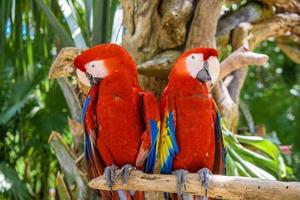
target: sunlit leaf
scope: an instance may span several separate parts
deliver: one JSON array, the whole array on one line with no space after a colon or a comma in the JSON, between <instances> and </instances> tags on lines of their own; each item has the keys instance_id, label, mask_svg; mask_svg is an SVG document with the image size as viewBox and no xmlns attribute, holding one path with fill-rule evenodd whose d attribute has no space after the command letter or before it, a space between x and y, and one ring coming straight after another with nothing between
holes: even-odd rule
<instances>
[{"instance_id":1,"label":"sunlit leaf","mask_svg":"<svg viewBox=\"0 0 300 200\"><path fill-rule=\"evenodd\" d=\"M13 196L15 200L27 200L32 199L32 197L29 192L27 186L26 188L26 184L19 179L18 174L12 167L4 163L0 163L0 194L3 193L5 194L6 192L9 196Z\"/></svg>"}]
</instances>

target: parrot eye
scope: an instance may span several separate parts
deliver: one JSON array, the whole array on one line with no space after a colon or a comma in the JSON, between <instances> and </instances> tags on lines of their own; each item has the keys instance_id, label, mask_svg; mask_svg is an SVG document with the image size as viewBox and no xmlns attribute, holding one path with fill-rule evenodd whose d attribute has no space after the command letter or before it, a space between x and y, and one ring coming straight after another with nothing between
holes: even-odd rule
<instances>
[{"instance_id":1,"label":"parrot eye","mask_svg":"<svg viewBox=\"0 0 300 200\"><path fill-rule=\"evenodd\" d=\"M94 64L93 63L92 68L94 68Z\"/></svg>"},{"instance_id":2,"label":"parrot eye","mask_svg":"<svg viewBox=\"0 0 300 200\"><path fill-rule=\"evenodd\" d=\"M190 58L194 59L196 57L194 55Z\"/></svg>"}]
</instances>

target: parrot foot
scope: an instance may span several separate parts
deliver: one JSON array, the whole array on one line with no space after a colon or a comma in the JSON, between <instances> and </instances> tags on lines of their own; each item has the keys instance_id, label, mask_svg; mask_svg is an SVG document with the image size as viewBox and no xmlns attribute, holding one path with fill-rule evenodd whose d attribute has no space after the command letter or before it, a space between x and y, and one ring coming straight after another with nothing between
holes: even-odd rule
<instances>
[{"instance_id":1,"label":"parrot foot","mask_svg":"<svg viewBox=\"0 0 300 200\"><path fill-rule=\"evenodd\" d=\"M106 181L107 186L111 189L109 190L112 190L112 186L114 185L116 179L116 175L115 172L117 168L118 170L118 167L117 166L113 164L114 165L109 166L104 169L104 174Z\"/></svg>"},{"instance_id":2,"label":"parrot foot","mask_svg":"<svg viewBox=\"0 0 300 200\"><path fill-rule=\"evenodd\" d=\"M208 189L210 178L211 172L210 170L206 168L201 168L203 169L200 169L197 173L199 176L202 188L203 186L205 190L204 200L208 200Z\"/></svg>"},{"instance_id":3,"label":"parrot foot","mask_svg":"<svg viewBox=\"0 0 300 200\"><path fill-rule=\"evenodd\" d=\"M127 184L126 185L128 184L129 177L132 170L136 169L135 167L129 164L127 164L123 166L120 171L117 175L116 178L122 178L122 180L123 184Z\"/></svg>"},{"instance_id":4,"label":"parrot foot","mask_svg":"<svg viewBox=\"0 0 300 200\"><path fill-rule=\"evenodd\" d=\"M182 184L183 185L185 190L186 190L187 179L187 175L188 171L183 169L178 169L180 170L176 170L171 173L174 174L175 174L177 179L177 191L178 195L182 195L183 193L181 189Z\"/></svg>"}]
</instances>

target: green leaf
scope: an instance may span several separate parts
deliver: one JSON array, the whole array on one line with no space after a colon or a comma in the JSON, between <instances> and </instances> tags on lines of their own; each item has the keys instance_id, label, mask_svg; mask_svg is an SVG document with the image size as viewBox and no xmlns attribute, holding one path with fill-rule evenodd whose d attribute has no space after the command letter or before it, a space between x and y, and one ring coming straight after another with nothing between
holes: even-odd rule
<instances>
[{"instance_id":1,"label":"green leaf","mask_svg":"<svg viewBox=\"0 0 300 200\"><path fill-rule=\"evenodd\" d=\"M265 164L269 163L271 168L276 172L278 173L281 178L285 177L286 175L286 169L284 161L280 151L276 145L272 143L272 142L260 137L256 136L248 136L236 135L237 140L242 143L250 145L257 148L257 149L270 156L274 161L275 162L271 163L268 160ZM248 149L247 152L251 154L251 153Z\"/></svg>"},{"instance_id":2,"label":"green leaf","mask_svg":"<svg viewBox=\"0 0 300 200\"><path fill-rule=\"evenodd\" d=\"M4 124L8 122L30 99L35 88L36 84L37 84L42 80L43 76L42 77L43 73L41 70L33 77L35 78L31 81L28 80L23 77L18 80L14 86L12 90L11 94L9 98L8 105L5 106L1 109L3 109L0 114L0 124Z\"/></svg>"},{"instance_id":3,"label":"green leaf","mask_svg":"<svg viewBox=\"0 0 300 200\"><path fill-rule=\"evenodd\" d=\"M232 159L230 154L227 154L226 159L226 174L232 176L237 176L239 175L237 166L235 161Z\"/></svg>"},{"instance_id":4,"label":"green leaf","mask_svg":"<svg viewBox=\"0 0 300 200\"><path fill-rule=\"evenodd\" d=\"M61 40L64 46L74 46L74 42L72 38L68 32L66 31L64 27L60 22L55 16L51 9L45 4L43 0L35 0L39 7L47 17L48 18L48 22L50 23L54 30Z\"/></svg>"},{"instance_id":5,"label":"green leaf","mask_svg":"<svg viewBox=\"0 0 300 200\"><path fill-rule=\"evenodd\" d=\"M236 162L237 169L240 176L251 177L251 176L239 162Z\"/></svg>"},{"instance_id":6,"label":"green leaf","mask_svg":"<svg viewBox=\"0 0 300 200\"><path fill-rule=\"evenodd\" d=\"M7 193L11 196L13 196L15 200L23 200L32 199L32 198L25 183L20 180L18 176L18 174L13 167L9 166L8 165L4 163L0 163L0 193Z\"/></svg>"},{"instance_id":7,"label":"green leaf","mask_svg":"<svg viewBox=\"0 0 300 200\"><path fill-rule=\"evenodd\" d=\"M235 135L236 139L241 143L246 144L253 146L262 151L265 153L266 153L274 159L279 155L281 154L277 146L271 142L261 137L257 136L251 136Z\"/></svg>"},{"instance_id":8,"label":"green leaf","mask_svg":"<svg viewBox=\"0 0 300 200\"><path fill-rule=\"evenodd\" d=\"M241 157L240 156L234 149L229 146L227 148L228 152L236 162L239 162L242 166L252 177L263 178L263 179L276 180L276 178L266 171L260 168L249 162Z\"/></svg>"},{"instance_id":9,"label":"green leaf","mask_svg":"<svg viewBox=\"0 0 300 200\"><path fill-rule=\"evenodd\" d=\"M73 40L75 43L76 47L85 48L87 47L85 40L82 33L80 25L78 23L76 11L71 1L63 0L58 0L61 10L66 20L70 31L71 31Z\"/></svg>"}]
</instances>

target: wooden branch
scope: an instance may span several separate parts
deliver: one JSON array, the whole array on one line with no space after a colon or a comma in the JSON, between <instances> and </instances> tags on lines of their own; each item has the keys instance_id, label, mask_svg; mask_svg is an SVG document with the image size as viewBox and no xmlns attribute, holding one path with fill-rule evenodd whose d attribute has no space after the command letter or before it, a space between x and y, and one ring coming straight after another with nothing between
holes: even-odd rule
<instances>
[{"instance_id":1,"label":"wooden branch","mask_svg":"<svg viewBox=\"0 0 300 200\"><path fill-rule=\"evenodd\" d=\"M220 66L220 70L219 83L217 83L213 89L213 94L215 98L219 108L222 116L228 128L230 128L234 133L237 129L239 112L238 109L237 99L232 97L230 91L223 82L222 79L226 77L234 71L234 76L232 76L232 80L236 74L237 70L248 67L248 65L262 65L266 63L268 59L268 55L256 53L249 51L244 45L235 51L231 54L222 62ZM234 95L232 96L239 97L238 95ZM241 80L239 76L236 76ZM240 90L235 90L238 91Z\"/></svg>"},{"instance_id":2,"label":"wooden branch","mask_svg":"<svg viewBox=\"0 0 300 200\"><path fill-rule=\"evenodd\" d=\"M195 47L209 47L216 48L216 44L215 37L217 24L223 3L223 0L210 0L208 4L206 0L199 0L196 7L194 15L189 34L187 40L186 49L189 49Z\"/></svg>"},{"instance_id":3,"label":"wooden branch","mask_svg":"<svg viewBox=\"0 0 300 200\"><path fill-rule=\"evenodd\" d=\"M61 168L64 174L67 185L69 189L75 186L75 189L71 191L71 194L74 199L84 199L88 196L89 190L86 186L86 182L84 178L83 176L82 178L80 171L76 165L75 162L75 158L74 154L70 151L68 147L59 133L53 131L50 136L49 138L49 142L51 145L54 151Z\"/></svg>"},{"instance_id":4,"label":"wooden branch","mask_svg":"<svg viewBox=\"0 0 300 200\"><path fill-rule=\"evenodd\" d=\"M285 5L283 4L287 4L292 0L257 0L266 4L272 5L279 4Z\"/></svg>"},{"instance_id":5,"label":"wooden branch","mask_svg":"<svg viewBox=\"0 0 300 200\"><path fill-rule=\"evenodd\" d=\"M278 14L274 16L255 24L241 23L237 29L233 32L232 39L232 45L234 50L241 46L249 47L250 50L255 48L258 44L267 39L272 37L276 37L290 33L295 30L295 27L298 27L300 23L300 16L296 14ZM222 115L228 128L234 132L237 128L238 122L238 111L234 103L238 104L241 89L246 78L247 72L247 66L240 68L232 73L233 77L227 88L222 82L216 85L213 91L215 97L221 97L221 99L216 98L219 107ZM226 75L226 70L222 67L221 74L222 72L222 77ZM262 63L265 62L266 58L262 57L261 58ZM252 58L254 56L252 55L259 56L254 54L250 54ZM228 64L224 61L223 66Z\"/></svg>"},{"instance_id":6,"label":"wooden branch","mask_svg":"<svg viewBox=\"0 0 300 200\"><path fill-rule=\"evenodd\" d=\"M71 196L68 190L68 188L65 182L62 174L58 171L55 182L56 186L56 188L58 195L60 199L71 200Z\"/></svg>"},{"instance_id":7,"label":"wooden branch","mask_svg":"<svg viewBox=\"0 0 300 200\"><path fill-rule=\"evenodd\" d=\"M81 53L82 49L77 48L73 47L65 47L67 48L62 48L56 57L52 65L51 66L48 77L50 78L48 79L53 79L63 77L67 77L71 75L71 74L75 72L73 65L74 59Z\"/></svg>"},{"instance_id":8,"label":"wooden branch","mask_svg":"<svg viewBox=\"0 0 300 200\"><path fill-rule=\"evenodd\" d=\"M212 175L209 184L208 193L209 197L235 200L244 199L249 199L280 200L284 199L295 200L300 198L300 182L285 182L265 180L256 178L223 176L217 175ZM113 186L113 190L125 190L144 191L153 192L151 191L163 192L176 193L176 175L145 174L136 170L131 172L128 185L123 185L120 180L117 180L115 185ZM196 195L204 195L204 189L202 188L197 174L188 174L187 192ZM109 190L105 182L104 175L89 182L89 186L94 189ZM185 191L183 187L181 191Z\"/></svg>"},{"instance_id":9,"label":"wooden branch","mask_svg":"<svg viewBox=\"0 0 300 200\"><path fill-rule=\"evenodd\" d=\"M58 78L57 80L65 98L71 115L72 119L77 120L75 121L80 122L81 118L81 104L79 98L72 85L70 81L66 78ZM72 134L74 144L74 148L77 152L77 150L82 151L83 149L83 143L82 134Z\"/></svg>"},{"instance_id":10,"label":"wooden branch","mask_svg":"<svg viewBox=\"0 0 300 200\"><path fill-rule=\"evenodd\" d=\"M220 67L220 72L219 79L223 79L224 78L228 75L242 67L246 67L249 65L262 65L266 64L268 60L268 56L264 54L256 53L252 52L247 49L247 47L240 47L226 58L221 64Z\"/></svg>"},{"instance_id":11,"label":"wooden branch","mask_svg":"<svg viewBox=\"0 0 300 200\"><path fill-rule=\"evenodd\" d=\"M295 0L257 0L265 4L271 5L276 7L278 11L279 10L283 10L283 12L287 12L296 13L300 14L300 5L299 1Z\"/></svg>"},{"instance_id":12,"label":"wooden branch","mask_svg":"<svg viewBox=\"0 0 300 200\"><path fill-rule=\"evenodd\" d=\"M260 20L263 16L265 17L266 16L265 12L267 12L267 11L260 3L256 2L248 2L237 10L234 11L230 13L227 13L223 16L221 18L218 22L216 37L217 37L218 48L223 47L227 45L230 39L230 34L232 30L239 26L240 23L245 22L251 23Z\"/></svg>"},{"instance_id":13,"label":"wooden branch","mask_svg":"<svg viewBox=\"0 0 300 200\"><path fill-rule=\"evenodd\" d=\"M261 42L271 37L275 37L286 34L292 31L293 27L300 24L300 16L296 14L280 14L262 21L262 22L252 25L248 23L241 23L239 27L235 31L233 35L232 43L234 48L236 48L242 45L247 46L251 49L253 49ZM240 91L245 80L247 73L247 68L243 68L234 72L234 77L230 84L228 88L230 95L234 102L238 103Z\"/></svg>"},{"instance_id":14,"label":"wooden branch","mask_svg":"<svg viewBox=\"0 0 300 200\"><path fill-rule=\"evenodd\" d=\"M249 47L250 49L254 49L258 44L267 39L271 37L278 37L282 35L285 35L289 33L296 27L300 25L300 15L294 14L278 14L257 24L254 24L252 28L250 29L249 30L248 35L252 37L249 40Z\"/></svg>"},{"instance_id":15,"label":"wooden branch","mask_svg":"<svg viewBox=\"0 0 300 200\"><path fill-rule=\"evenodd\" d=\"M222 80L220 80L214 87L212 91L214 98L215 99L219 109L222 117L225 123L227 128L229 128L234 134L237 130L238 121L239 113L238 106L232 99L226 86Z\"/></svg>"},{"instance_id":16,"label":"wooden branch","mask_svg":"<svg viewBox=\"0 0 300 200\"><path fill-rule=\"evenodd\" d=\"M165 78L168 76L171 66L181 53L182 52L176 51L166 51L159 54L152 59L147 61L143 63L138 66L138 72L143 75L149 76L153 76Z\"/></svg>"},{"instance_id":17,"label":"wooden branch","mask_svg":"<svg viewBox=\"0 0 300 200\"><path fill-rule=\"evenodd\" d=\"M255 125L254 120L252 116L248 105L242 100L240 100L239 105L239 107L241 111L248 126L249 130L250 133L254 134L256 130L255 129Z\"/></svg>"}]
</instances>

